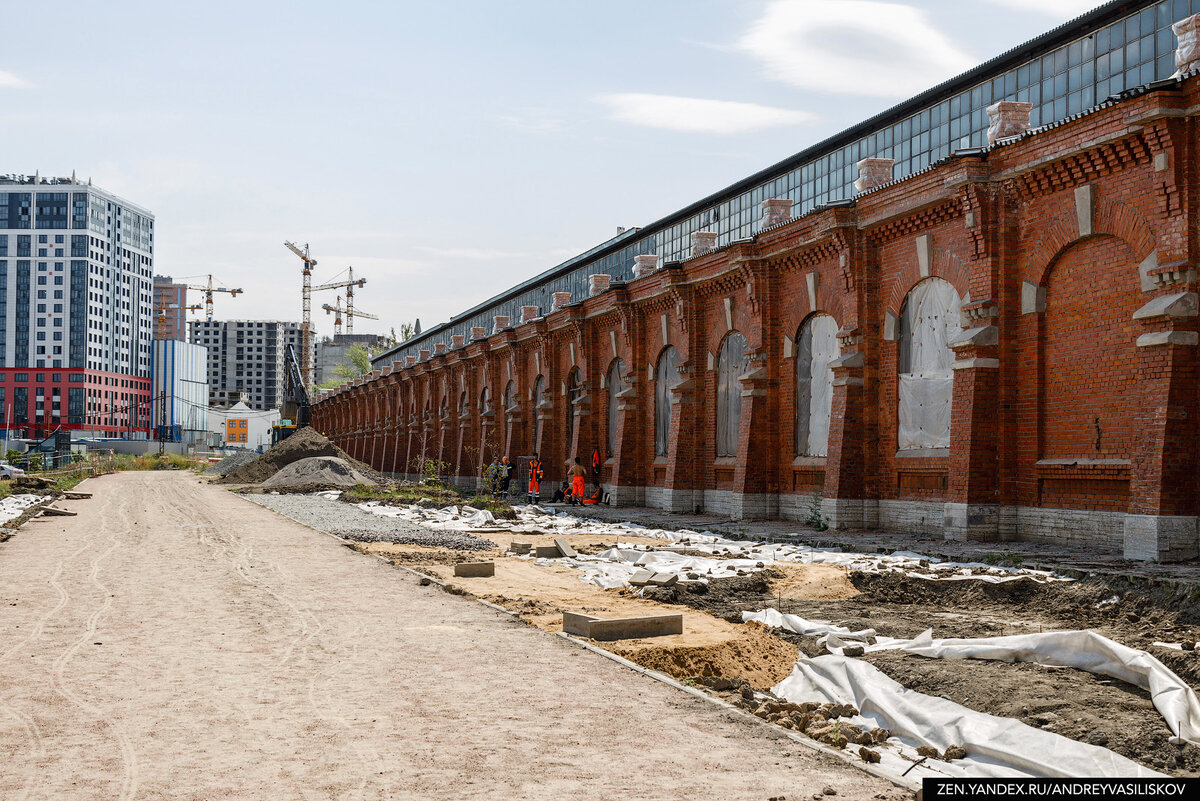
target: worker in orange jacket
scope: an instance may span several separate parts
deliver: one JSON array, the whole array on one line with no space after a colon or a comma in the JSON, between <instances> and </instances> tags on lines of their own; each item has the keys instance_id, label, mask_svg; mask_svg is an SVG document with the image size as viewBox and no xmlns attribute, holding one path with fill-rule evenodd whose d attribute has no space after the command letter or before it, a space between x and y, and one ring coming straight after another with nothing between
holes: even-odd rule
<instances>
[{"instance_id":1,"label":"worker in orange jacket","mask_svg":"<svg viewBox=\"0 0 1200 801\"><path fill-rule=\"evenodd\" d=\"M540 484L544 476L544 469L540 459L539 454L535 452L529 464L528 493L528 501L531 505L540 503Z\"/></svg>"}]
</instances>

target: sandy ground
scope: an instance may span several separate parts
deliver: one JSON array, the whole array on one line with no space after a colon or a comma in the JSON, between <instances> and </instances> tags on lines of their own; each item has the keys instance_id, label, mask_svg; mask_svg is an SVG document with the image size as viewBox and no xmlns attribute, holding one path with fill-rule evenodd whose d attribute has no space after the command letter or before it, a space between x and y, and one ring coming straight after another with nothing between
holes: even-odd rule
<instances>
[{"instance_id":1,"label":"sandy ground","mask_svg":"<svg viewBox=\"0 0 1200 801\"><path fill-rule=\"evenodd\" d=\"M462 597L449 595L274 513L180 472L122 473L86 482L95 498L61 503L78 517L36 519L0 548L0 791L5 799L351 799L355 798L548 799L609 797L757 799L810 797L830 785L845 799L899 794L891 786L660 684Z\"/></svg>"}]
</instances>

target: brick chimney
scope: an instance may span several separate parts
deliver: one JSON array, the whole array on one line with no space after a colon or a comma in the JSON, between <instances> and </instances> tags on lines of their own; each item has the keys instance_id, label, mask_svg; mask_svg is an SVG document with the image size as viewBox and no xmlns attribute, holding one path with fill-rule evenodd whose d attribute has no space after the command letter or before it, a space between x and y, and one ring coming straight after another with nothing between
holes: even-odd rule
<instances>
[{"instance_id":1,"label":"brick chimney","mask_svg":"<svg viewBox=\"0 0 1200 801\"><path fill-rule=\"evenodd\" d=\"M431 351L427 349L419 349L418 361L423 362L427 361L430 357Z\"/></svg>"},{"instance_id":2,"label":"brick chimney","mask_svg":"<svg viewBox=\"0 0 1200 801\"><path fill-rule=\"evenodd\" d=\"M481 340L486 338L486 328L481 326L471 327L471 340Z\"/></svg>"},{"instance_id":3,"label":"brick chimney","mask_svg":"<svg viewBox=\"0 0 1200 801\"><path fill-rule=\"evenodd\" d=\"M1175 53L1175 59L1176 73L1171 77L1178 77L1200 67L1200 14L1195 14L1178 21L1172 25L1172 30L1177 39L1177 47Z\"/></svg>"},{"instance_id":4,"label":"brick chimney","mask_svg":"<svg viewBox=\"0 0 1200 801\"><path fill-rule=\"evenodd\" d=\"M557 310L569 305L572 300L572 292L555 292L551 294L553 295L552 311Z\"/></svg>"},{"instance_id":5,"label":"brick chimney","mask_svg":"<svg viewBox=\"0 0 1200 801\"><path fill-rule=\"evenodd\" d=\"M451 349L457 349L465 346L465 335L453 334L451 337Z\"/></svg>"},{"instance_id":6,"label":"brick chimney","mask_svg":"<svg viewBox=\"0 0 1200 801\"><path fill-rule=\"evenodd\" d=\"M690 237L691 243L691 254L693 257L705 254L714 250L716 245L717 232L707 231L698 231L692 233Z\"/></svg>"},{"instance_id":7,"label":"brick chimney","mask_svg":"<svg viewBox=\"0 0 1200 801\"><path fill-rule=\"evenodd\" d=\"M416 357L410 355L405 357L405 367L412 367L416 362Z\"/></svg>"},{"instance_id":8,"label":"brick chimney","mask_svg":"<svg viewBox=\"0 0 1200 801\"><path fill-rule=\"evenodd\" d=\"M645 275L652 273L657 270L659 258L658 254L642 254L634 256L635 265L633 271L634 278L639 278Z\"/></svg>"},{"instance_id":9,"label":"brick chimney","mask_svg":"<svg viewBox=\"0 0 1200 801\"><path fill-rule=\"evenodd\" d=\"M434 351L435 355L444 355L447 351L447 345L444 343L436 343L434 347Z\"/></svg>"},{"instance_id":10,"label":"brick chimney","mask_svg":"<svg viewBox=\"0 0 1200 801\"><path fill-rule=\"evenodd\" d=\"M1030 113L1032 109L1032 103L1012 101L1000 101L986 108L989 118L989 128L987 133L989 146L993 145L997 140L1022 134L1028 131L1030 127Z\"/></svg>"},{"instance_id":11,"label":"brick chimney","mask_svg":"<svg viewBox=\"0 0 1200 801\"><path fill-rule=\"evenodd\" d=\"M540 316L540 308L535 305L526 305L521 307L521 323L524 324L536 319Z\"/></svg>"},{"instance_id":12,"label":"brick chimney","mask_svg":"<svg viewBox=\"0 0 1200 801\"><path fill-rule=\"evenodd\" d=\"M510 316L506 315L498 315L494 317L494 324L493 333L497 333L509 327Z\"/></svg>"},{"instance_id":13,"label":"brick chimney","mask_svg":"<svg viewBox=\"0 0 1200 801\"><path fill-rule=\"evenodd\" d=\"M608 290L611 279L611 275L607 274L593 274L589 276L589 296L594 296Z\"/></svg>"},{"instance_id":14,"label":"brick chimney","mask_svg":"<svg viewBox=\"0 0 1200 801\"><path fill-rule=\"evenodd\" d=\"M771 198L761 201L762 218L761 222L763 229L790 221L792 217L792 200L788 198Z\"/></svg>"},{"instance_id":15,"label":"brick chimney","mask_svg":"<svg viewBox=\"0 0 1200 801\"><path fill-rule=\"evenodd\" d=\"M865 158L857 162L857 167L859 171L859 177L854 184L855 191L861 193L875 188L891 181L894 160L889 158Z\"/></svg>"}]
</instances>

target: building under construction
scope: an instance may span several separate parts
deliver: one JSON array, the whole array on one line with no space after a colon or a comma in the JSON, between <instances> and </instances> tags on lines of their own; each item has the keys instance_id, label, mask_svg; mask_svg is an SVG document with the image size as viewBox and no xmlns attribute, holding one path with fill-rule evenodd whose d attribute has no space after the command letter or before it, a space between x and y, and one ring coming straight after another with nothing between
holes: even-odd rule
<instances>
[{"instance_id":1,"label":"building under construction","mask_svg":"<svg viewBox=\"0 0 1200 801\"><path fill-rule=\"evenodd\" d=\"M285 372L284 358L287 346L292 345L299 353L301 335L299 323L282 321L211 320L189 322L189 342L208 348L207 371L210 404L216 407L230 406L241 400L252 409L267 411L280 408Z\"/></svg>"}]
</instances>

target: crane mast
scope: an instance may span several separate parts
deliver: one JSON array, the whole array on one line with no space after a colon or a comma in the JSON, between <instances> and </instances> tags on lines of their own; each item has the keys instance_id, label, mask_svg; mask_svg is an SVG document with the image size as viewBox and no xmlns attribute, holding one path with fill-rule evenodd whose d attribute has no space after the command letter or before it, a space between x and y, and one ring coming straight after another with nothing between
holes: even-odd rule
<instances>
[{"instance_id":1,"label":"crane mast","mask_svg":"<svg viewBox=\"0 0 1200 801\"><path fill-rule=\"evenodd\" d=\"M285 241L284 245L303 261L302 282L302 308L300 374L302 386L306 390L312 385L312 381L311 296L312 289L311 282L312 269L317 263L316 259L311 258L307 242L302 250L291 241Z\"/></svg>"}]
</instances>

